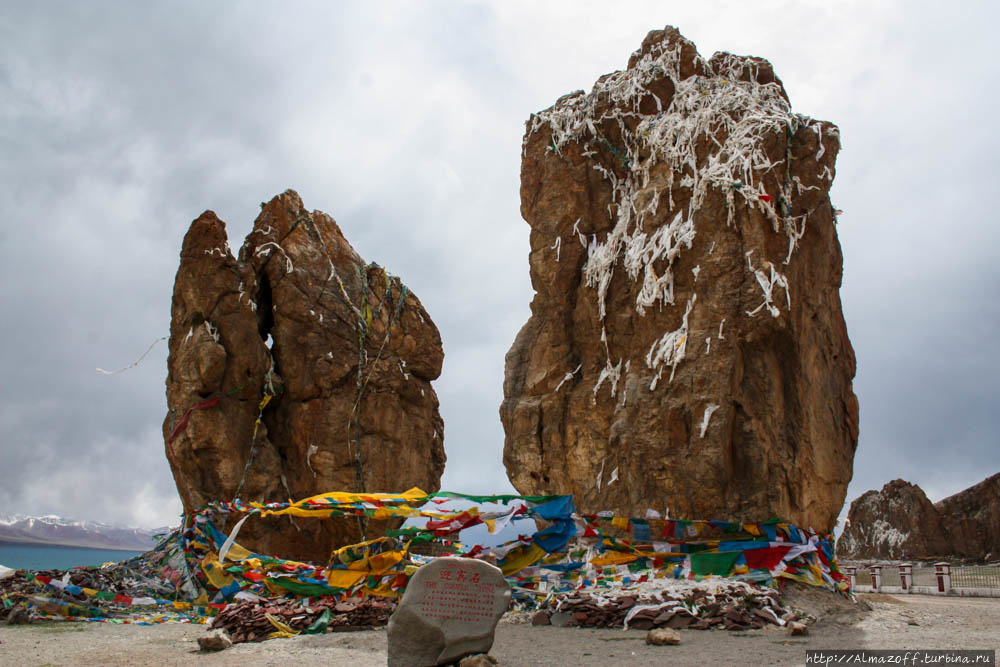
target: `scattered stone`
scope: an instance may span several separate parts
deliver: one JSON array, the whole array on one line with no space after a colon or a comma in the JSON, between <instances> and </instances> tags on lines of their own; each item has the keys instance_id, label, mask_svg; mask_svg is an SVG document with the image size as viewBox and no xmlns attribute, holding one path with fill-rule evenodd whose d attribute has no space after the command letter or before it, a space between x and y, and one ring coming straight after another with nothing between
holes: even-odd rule
<instances>
[{"instance_id":1,"label":"scattered stone","mask_svg":"<svg viewBox=\"0 0 1000 667\"><path fill-rule=\"evenodd\" d=\"M8 625L17 625L30 624L31 622L30 614L26 608L22 606L18 606L11 609L7 616L6 623Z\"/></svg>"},{"instance_id":2,"label":"scattered stone","mask_svg":"<svg viewBox=\"0 0 1000 667\"><path fill-rule=\"evenodd\" d=\"M543 610L535 613L532 617L532 625L538 626L541 625L552 625L550 618L551 614L548 612Z\"/></svg>"},{"instance_id":3,"label":"scattered stone","mask_svg":"<svg viewBox=\"0 0 1000 667\"><path fill-rule=\"evenodd\" d=\"M498 660L492 656L487 654L476 654L478 655L469 656L462 659L458 662L458 667L496 667L500 664Z\"/></svg>"},{"instance_id":4,"label":"scattered stone","mask_svg":"<svg viewBox=\"0 0 1000 667\"><path fill-rule=\"evenodd\" d=\"M803 636L809 634L808 627L803 623L794 621L787 624L787 634L791 636Z\"/></svg>"},{"instance_id":5,"label":"scattered stone","mask_svg":"<svg viewBox=\"0 0 1000 667\"><path fill-rule=\"evenodd\" d=\"M219 651L227 649L231 647L233 643L228 633L222 629L211 629L207 635L198 638L199 648L203 651Z\"/></svg>"},{"instance_id":6,"label":"scattered stone","mask_svg":"<svg viewBox=\"0 0 1000 667\"><path fill-rule=\"evenodd\" d=\"M674 629L682 629L688 627L695 622L695 619L689 615L681 613L676 613L664 623L666 627Z\"/></svg>"},{"instance_id":7,"label":"scattered stone","mask_svg":"<svg viewBox=\"0 0 1000 667\"><path fill-rule=\"evenodd\" d=\"M555 594L536 615L541 623L542 615L548 614L548 623L557 627L599 627L650 630L655 628L708 630L717 627L734 630L764 628L767 624L783 626L782 615L795 615L795 610L789 610L776 590L743 582L730 582L689 590L663 590L650 594L629 593L616 596L608 592L597 593L582 591ZM678 602L697 605L693 607L679 606ZM837 594L826 591L831 597Z\"/></svg>"},{"instance_id":8,"label":"scattered stone","mask_svg":"<svg viewBox=\"0 0 1000 667\"><path fill-rule=\"evenodd\" d=\"M677 631L665 628L649 630L646 636L645 643L653 645L676 645L680 643L681 637Z\"/></svg>"},{"instance_id":9,"label":"scattered stone","mask_svg":"<svg viewBox=\"0 0 1000 667\"><path fill-rule=\"evenodd\" d=\"M465 656L489 652L493 644L496 625L509 606L511 590L500 569L480 560L450 557L440 557L420 567L410 580L402 599L388 624L388 667L422 667L452 663Z\"/></svg>"},{"instance_id":10,"label":"scattered stone","mask_svg":"<svg viewBox=\"0 0 1000 667\"><path fill-rule=\"evenodd\" d=\"M267 613L299 632L304 632L315 623L320 622L313 632L362 630L385 626L396 604L392 599L366 598L354 598L335 603L331 598L316 598L306 607L298 600L247 601L229 605L212 620L211 627L226 630L234 643L264 640L275 628L267 618ZM329 620L323 628L324 612Z\"/></svg>"},{"instance_id":11,"label":"scattered stone","mask_svg":"<svg viewBox=\"0 0 1000 667\"><path fill-rule=\"evenodd\" d=\"M571 627L576 625L573 614L562 612L556 612L551 614L550 621L551 625L558 627Z\"/></svg>"}]
</instances>

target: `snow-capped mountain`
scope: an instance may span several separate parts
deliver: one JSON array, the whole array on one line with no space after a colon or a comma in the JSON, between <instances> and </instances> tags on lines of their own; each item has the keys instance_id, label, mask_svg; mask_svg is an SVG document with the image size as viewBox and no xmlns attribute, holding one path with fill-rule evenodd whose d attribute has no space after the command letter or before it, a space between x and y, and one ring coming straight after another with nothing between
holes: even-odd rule
<instances>
[{"instance_id":1,"label":"snow-capped mountain","mask_svg":"<svg viewBox=\"0 0 1000 667\"><path fill-rule=\"evenodd\" d=\"M39 517L20 515L0 516L0 542L44 544L112 549L148 550L155 546L154 535L168 532L167 527L151 530L141 529L90 521L78 521L66 519L53 515Z\"/></svg>"}]
</instances>

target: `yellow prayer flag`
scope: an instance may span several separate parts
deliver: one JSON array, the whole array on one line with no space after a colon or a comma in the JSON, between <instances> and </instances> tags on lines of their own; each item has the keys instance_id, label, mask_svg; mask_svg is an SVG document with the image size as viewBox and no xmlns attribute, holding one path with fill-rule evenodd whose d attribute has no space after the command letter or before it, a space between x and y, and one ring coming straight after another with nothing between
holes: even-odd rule
<instances>
[{"instance_id":1,"label":"yellow prayer flag","mask_svg":"<svg viewBox=\"0 0 1000 667\"><path fill-rule=\"evenodd\" d=\"M270 623L278 630L269 634L267 638L289 638L297 636L299 632L294 630L289 626L281 621L276 617L271 614L265 613L265 616Z\"/></svg>"},{"instance_id":2,"label":"yellow prayer flag","mask_svg":"<svg viewBox=\"0 0 1000 667\"><path fill-rule=\"evenodd\" d=\"M509 552L500 568L505 576L513 574L533 564L545 556L547 552L536 544L532 543L529 547L519 547Z\"/></svg>"},{"instance_id":3,"label":"yellow prayer flag","mask_svg":"<svg viewBox=\"0 0 1000 667\"><path fill-rule=\"evenodd\" d=\"M636 561L638 557L636 555L613 551L608 551L590 560L590 563L596 566L618 565Z\"/></svg>"},{"instance_id":4,"label":"yellow prayer flag","mask_svg":"<svg viewBox=\"0 0 1000 667\"><path fill-rule=\"evenodd\" d=\"M367 572L361 572L353 570L335 569L327 570L327 579L330 585L334 587L348 589L355 586L367 577Z\"/></svg>"},{"instance_id":5,"label":"yellow prayer flag","mask_svg":"<svg viewBox=\"0 0 1000 667\"><path fill-rule=\"evenodd\" d=\"M233 579L220 565L215 554L209 552L202 561L201 567L211 584L216 588L220 589L232 583Z\"/></svg>"}]
</instances>

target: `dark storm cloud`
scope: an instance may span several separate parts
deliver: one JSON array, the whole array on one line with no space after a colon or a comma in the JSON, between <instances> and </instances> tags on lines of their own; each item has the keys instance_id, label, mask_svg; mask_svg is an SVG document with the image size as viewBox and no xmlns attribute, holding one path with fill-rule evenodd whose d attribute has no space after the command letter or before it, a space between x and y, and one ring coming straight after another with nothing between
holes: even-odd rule
<instances>
[{"instance_id":1,"label":"dark storm cloud","mask_svg":"<svg viewBox=\"0 0 1000 667\"><path fill-rule=\"evenodd\" d=\"M719 48L771 58L798 111L839 123L845 138L832 198L845 212L838 226L845 254L844 307L859 365L856 387L862 405L861 442L849 499L898 475L920 483L933 495L954 492L1000 469L995 381L1000 365L990 344L998 325L997 226L990 199L998 135L990 125L997 77L985 4L954 9L897 3L869 7L774 2L736 8L635 3L627 14L606 3L298 3L287 8L255 3L23 3L7 3L0 17L0 295L3 380L0 384L0 512L50 513L151 524L166 522L180 510L158 432L164 412L165 345L161 342L138 367L110 378L93 370L128 365L168 329L170 295L181 240L190 220L209 207L227 221L234 251L249 230L260 202L292 186L309 206L332 214L360 254L399 275L420 298L441 330L446 356L443 377L435 383L446 425L446 489L481 492L510 490L501 462L503 433L498 418L505 353L528 315L528 228L519 215L518 178L523 123L533 111L623 65L646 31L673 22L707 54Z\"/></svg>"}]
</instances>

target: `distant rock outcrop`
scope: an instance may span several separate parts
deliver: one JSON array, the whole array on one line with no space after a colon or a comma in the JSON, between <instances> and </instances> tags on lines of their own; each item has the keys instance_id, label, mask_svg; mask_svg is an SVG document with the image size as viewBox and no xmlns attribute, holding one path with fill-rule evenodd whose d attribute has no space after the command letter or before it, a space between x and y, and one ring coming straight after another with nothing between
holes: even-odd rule
<instances>
[{"instance_id":1,"label":"distant rock outcrop","mask_svg":"<svg viewBox=\"0 0 1000 667\"><path fill-rule=\"evenodd\" d=\"M857 440L858 404L851 387L856 365L840 306L842 258L829 196L840 141L837 127L792 112L784 89L767 60L719 52L707 61L674 28L651 32L623 70L600 78L590 93L573 92L530 118L524 140L521 179L521 213L531 227L530 274L535 293L530 317L507 355L502 418L506 434L504 460L511 481L522 494L572 493L584 511L611 510L641 517L649 507L680 517L765 520L775 515L816 530L832 529L850 480Z\"/></svg>"},{"instance_id":2,"label":"distant rock outcrop","mask_svg":"<svg viewBox=\"0 0 1000 667\"><path fill-rule=\"evenodd\" d=\"M997 559L1000 555L1000 472L977 484L942 500L935 504L949 528L950 538L953 544L961 548L959 555L966 555L973 558L988 558Z\"/></svg>"},{"instance_id":3,"label":"distant rock outcrop","mask_svg":"<svg viewBox=\"0 0 1000 667\"><path fill-rule=\"evenodd\" d=\"M980 559L1000 554L1000 473L933 505L919 486L898 479L887 483L880 491L870 490L851 503L847 524L837 544L838 557L854 559L925 559L952 556Z\"/></svg>"},{"instance_id":4,"label":"distant rock outcrop","mask_svg":"<svg viewBox=\"0 0 1000 667\"><path fill-rule=\"evenodd\" d=\"M848 521L837 543L838 556L849 558L871 558L894 559L916 554L944 556L951 548L942 517L920 487L898 478L888 483L879 491L872 490L865 493L852 503L848 515Z\"/></svg>"},{"instance_id":5,"label":"distant rock outcrop","mask_svg":"<svg viewBox=\"0 0 1000 667\"><path fill-rule=\"evenodd\" d=\"M326 491L394 491L417 486L428 492L436 491L444 468L443 427L432 382L441 372L443 353L439 332L418 299L397 278L358 257L333 219L320 211L308 212L295 192L287 191L264 205L237 258L229 250L224 223L209 210L196 219L185 237L173 294L167 385L168 414L163 425L167 456L186 512L213 500L283 501L308 497ZM326 560L333 546L360 540L360 525L346 520L285 519L250 520L240 533L240 541L259 551L294 558ZM372 526L373 536L385 528Z\"/></svg>"}]
</instances>

